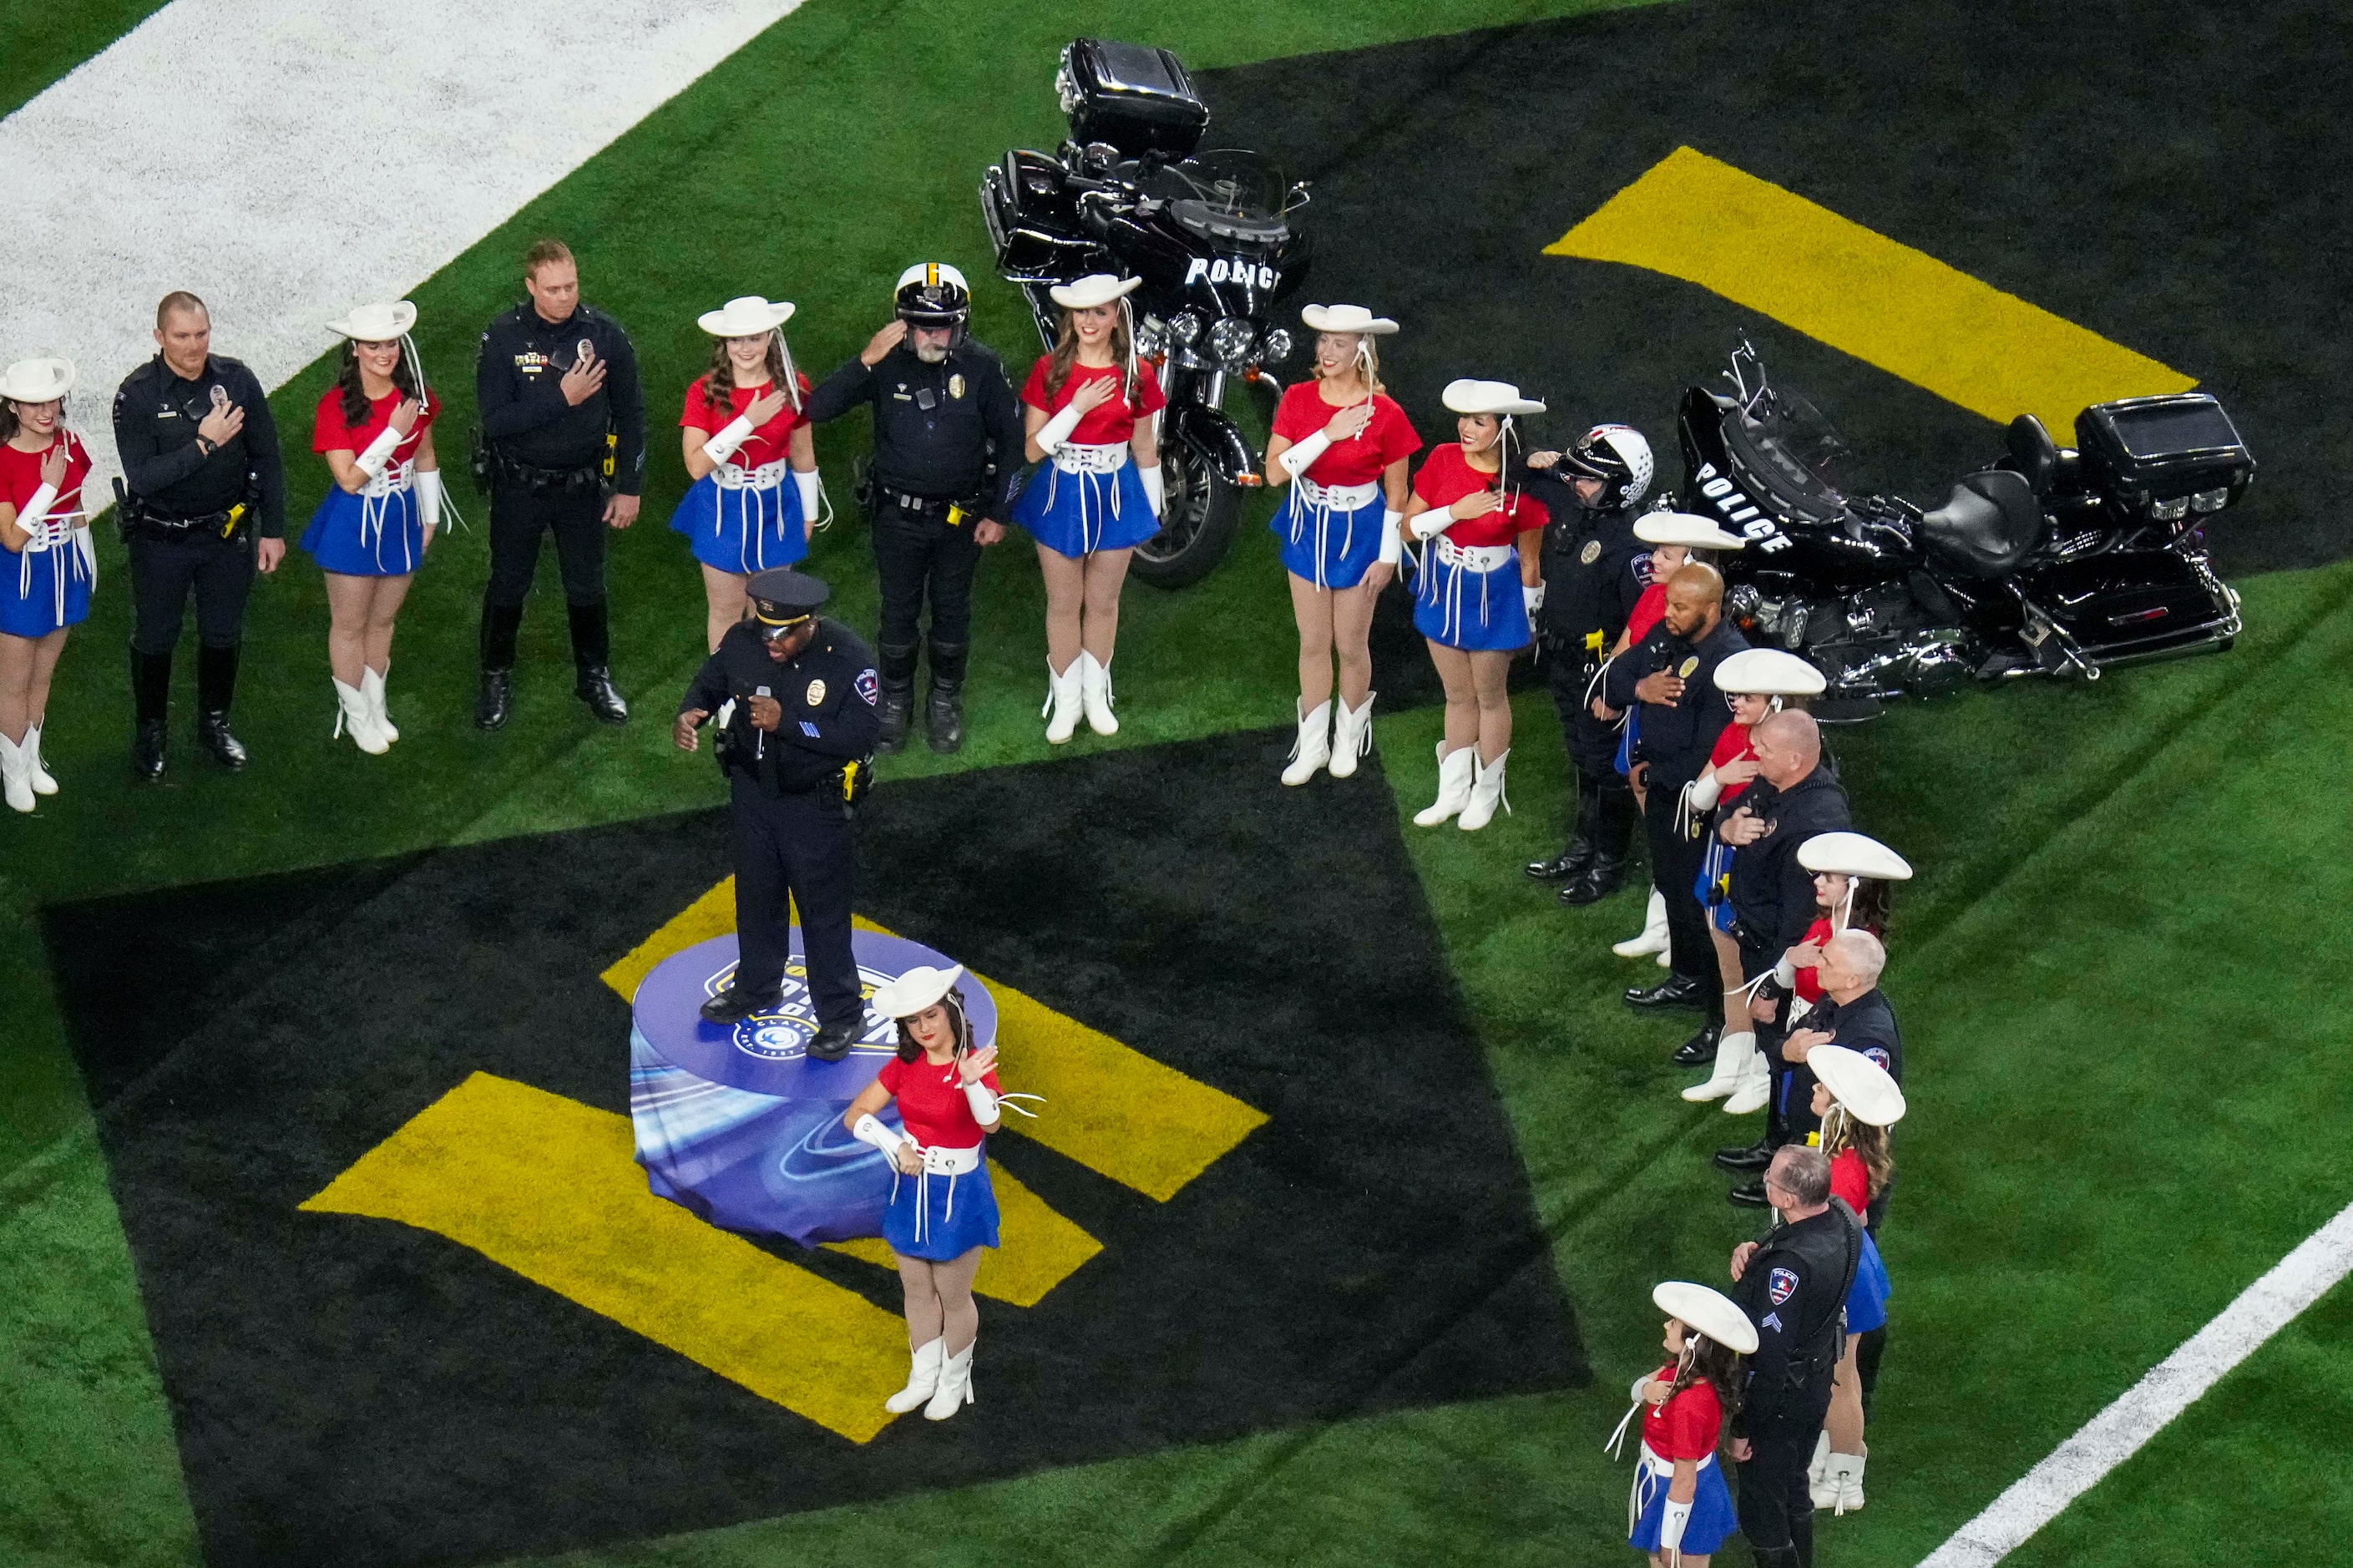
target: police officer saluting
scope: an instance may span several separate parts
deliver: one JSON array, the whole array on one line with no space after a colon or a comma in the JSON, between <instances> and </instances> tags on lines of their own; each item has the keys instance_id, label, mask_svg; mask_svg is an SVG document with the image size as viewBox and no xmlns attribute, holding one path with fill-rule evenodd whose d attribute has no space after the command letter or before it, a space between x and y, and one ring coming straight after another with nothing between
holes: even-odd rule
<instances>
[{"instance_id":1,"label":"police officer saluting","mask_svg":"<svg viewBox=\"0 0 2353 1568\"><path fill-rule=\"evenodd\" d=\"M863 1026L862 991L850 937L854 874L854 804L864 785L878 734L878 677L871 650L839 623L816 616L830 592L824 583L785 567L756 573L746 585L752 616L731 629L689 686L673 730L680 750L697 750L701 724L717 716L717 757L730 782L734 851L739 962L728 987L702 1008L711 1022L731 1024L772 1007L779 1001L789 949L788 898L799 913L809 993L820 1027L807 1052L818 1060L840 1060Z\"/></svg>"},{"instance_id":2,"label":"police officer saluting","mask_svg":"<svg viewBox=\"0 0 2353 1568\"><path fill-rule=\"evenodd\" d=\"M605 577L606 530L630 527L639 512L645 431L642 393L632 343L617 321L580 301L576 265L566 245L553 239L536 242L526 254L524 285L530 299L493 321L482 335L476 375L479 407L491 482L491 571L480 626L480 685L475 722L488 731L508 721L522 609L535 573L543 532L554 533L575 665L575 693L600 721L624 723L628 708L612 684Z\"/></svg>"},{"instance_id":3,"label":"police officer saluting","mask_svg":"<svg viewBox=\"0 0 2353 1568\"><path fill-rule=\"evenodd\" d=\"M165 772L171 667L191 591L198 621L198 741L224 767L243 768L248 754L227 726L239 660L243 613L255 572L274 573L283 557L283 488L278 437L262 386L242 362L211 354L209 311L194 293L174 291L160 302L154 333L160 353L123 381L112 408L115 437L125 479L118 514L129 557L134 607L131 656L135 710L134 766L139 778L153 783Z\"/></svg>"},{"instance_id":4,"label":"police officer saluting","mask_svg":"<svg viewBox=\"0 0 2353 1568\"><path fill-rule=\"evenodd\" d=\"M1000 362L993 351L965 336L971 297L963 274L951 265L924 262L902 272L895 294L896 319L816 390L807 407L810 419L825 423L865 403L874 413L871 528L881 588L879 750L892 752L902 744L911 723L919 623L928 596L932 681L926 712L927 741L935 752L954 752L963 744L961 690L967 668L971 585L981 550L1003 539L1008 492L1020 468L1023 421Z\"/></svg>"}]
</instances>

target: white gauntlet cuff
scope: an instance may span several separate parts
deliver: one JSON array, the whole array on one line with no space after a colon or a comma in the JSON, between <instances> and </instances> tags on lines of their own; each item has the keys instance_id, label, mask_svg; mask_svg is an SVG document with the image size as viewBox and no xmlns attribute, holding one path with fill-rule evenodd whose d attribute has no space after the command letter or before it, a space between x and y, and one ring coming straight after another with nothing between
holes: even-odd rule
<instances>
[{"instance_id":1,"label":"white gauntlet cuff","mask_svg":"<svg viewBox=\"0 0 2353 1568\"><path fill-rule=\"evenodd\" d=\"M1693 1510L1693 1503L1669 1501L1664 1505L1660 1533L1660 1547L1662 1552L1677 1554Z\"/></svg>"},{"instance_id":2,"label":"white gauntlet cuff","mask_svg":"<svg viewBox=\"0 0 2353 1568\"><path fill-rule=\"evenodd\" d=\"M794 475L806 523L813 527L818 521L823 495L821 480L817 469L805 471L795 470Z\"/></svg>"},{"instance_id":3,"label":"white gauntlet cuff","mask_svg":"<svg viewBox=\"0 0 2353 1568\"><path fill-rule=\"evenodd\" d=\"M1794 962L1785 954L1777 963L1772 976L1785 991L1794 985L1797 971Z\"/></svg>"},{"instance_id":4,"label":"white gauntlet cuff","mask_svg":"<svg viewBox=\"0 0 2353 1568\"><path fill-rule=\"evenodd\" d=\"M1721 783L1711 768L1691 785L1689 798L1691 809L1695 813L1705 812L1714 808L1720 795Z\"/></svg>"},{"instance_id":5,"label":"white gauntlet cuff","mask_svg":"<svg viewBox=\"0 0 2353 1568\"><path fill-rule=\"evenodd\" d=\"M372 480L380 478L387 466L393 452L404 438L403 433L388 426L355 459L355 466Z\"/></svg>"},{"instance_id":6,"label":"white gauntlet cuff","mask_svg":"<svg viewBox=\"0 0 2353 1568\"><path fill-rule=\"evenodd\" d=\"M889 1157L892 1156L900 1144L905 1141L901 1134L893 1131L871 1113L860 1116L851 1129L853 1138L872 1146Z\"/></svg>"},{"instance_id":7,"label":"white gauntlet cuff","mask_svg":"<svg viewBox=\"0 0 2353 1568\"><path fill-rule=\"evenodd\" d=\"M998 1101L997 1095L983 1082L972 1081L963 1085L964 1093L975 1118L985 1127L999 1119Z\"/></svg>"},{"instance_id":8,"label":"white gauntlet cuff","mask_svg":"<svg viewBox=\"0 0 2353 1568\"><path fill-rule=\"evenodd\" d=\"M1161 468L1156 464L1148 468L1139 468L1139 475L1155 519L1165 513L1165 490Z\"/></svg>"},{"instance_id":9,"label":"white gauntlet cuff","mask_svg":"<svg viewBox=\"0 0 2353 1568\"><path fill-rule=\"evenodd\" d=\"M747 416L740 416L707 439L702 449L704 455L716 463L728 461L752 435L754 428Z\"/></svg>"},{"instance_id":10,"label":"white gauntlet cuff","mask_svg":"<svg viewBox=\"0 0 2353 1568\"><path fill-rule=\"evenodd\" d=\"M1407 526L1410 528L1418 540L1427 541L1451 526L1454 521L1450 506L1437 506L1407 519Z\"/></svg>"},{"instance_id":11,"label":"white gauntlet cuff","mask_svg":"<svg viewBox=\"0 0 2353 1568\"><path fill-rule=\"evenodd\" d=\"M1332 446L1327 432L1319 430L1289 447L1276 460L1294 479L1301 477Z\"/></svg>"},{"instance_id":12,"label":"white gauntlet cuff","mask_svg":"<svg viewBox=\"0 0 2353 1568\"><path fill-rule=\"evenodd\" d=\"M1394 567L1402 561L1403 544L1400 528L1402 513L1394 510L1384 510L1383 531L1378 559L1382 563Z\"/></svg>"},{"instance_id":13,"label":"white gauntlet cuff","mask_svg":"<svg viewBox=\"0 0 2353 1568\"><path fill-rule=\"evenodd\" d=\"M1083 416L1073 405L1053 415L1037 435L1036 441L1041 452L1050 457L1058 447L1069 439Z\"/></svg>"},{"instance_id":14,"label":"white gauntlet cuff","mask_svg":"<svg viewBox=\"0 0 2353 1568\"><path fill-rule=\"evenodd\" d=\"M29 534L39 534L49 507L57 500L58 492L54 486L44 482L38 486L17 513L17 525Z\"/></svg>"}]
</instances>

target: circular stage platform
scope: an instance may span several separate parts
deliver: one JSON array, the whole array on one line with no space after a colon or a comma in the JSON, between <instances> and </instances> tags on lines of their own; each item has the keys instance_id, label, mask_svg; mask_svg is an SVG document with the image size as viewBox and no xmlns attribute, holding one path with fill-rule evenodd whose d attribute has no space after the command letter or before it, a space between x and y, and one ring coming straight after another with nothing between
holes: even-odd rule
<instances>
[{"instance_id":1,"label":"circular stage platform","mask_svg":"<svg viewBox=\"0 0 2353 1568\"><path fill-rule=\"evenodd\" d=\"M634 996L631 1040L631 1110L638 1162L647 1169L651 1189L729 1231L787 1237L804 1245L877 1235L892 1185L891 1170L879 1152L849 1137L841 1114L894 1052L896 1026L869 1010L865 1028L847 1058L834 1064L813 1060L805 1050L818 1027L807 990L800 931L795 926L782 997L776 1007L733 1026L712 1025L700 1016L702 1003L724 988L735 967L738 948L732 933L697 944L666 959L649 973ZM865 994L920 964L947 967L954 961L913 941L860 930L852 935ZM997 1026L995 1004L985 987L968 973L960 982L976 1046L993 1044ZM880 1119L897 1129L896 1108L886 1108Z\"/></svg>"}]
</instances>

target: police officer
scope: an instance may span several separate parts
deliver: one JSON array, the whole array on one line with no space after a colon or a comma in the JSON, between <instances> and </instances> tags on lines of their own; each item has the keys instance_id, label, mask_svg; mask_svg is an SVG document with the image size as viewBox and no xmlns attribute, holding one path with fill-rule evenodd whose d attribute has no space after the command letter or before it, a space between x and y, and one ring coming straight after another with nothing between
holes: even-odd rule
<instances>
[{"instance_id":1,"label":"police officer","mask_svg":"<svg viewBox=\"0 0 2353 1568\"><path fill-rule=\"evenodd\" d=\"M1671 975L1655 986L1630 988L1624 999L1635 1006L1694 1005L1720 1019L1720 965L1695 889L1704 849L1705 818L1694 823L1683 792L1709 766L1711 750L1731 718L1730 707L1714 680L1715 668L1747 643L1722 616L1723 580L1713 566L1688 562L1669 580L1662 618L1640 645L1611 663L1596 711L1607 718L1641 704L1635 761L1644 785L1644 819L1655 884L1665 903L1670 935ZM1706 1058L1714 1050L1714 1034L1704 1029L1675 1058L1685 1065Z\"/></svg>"},{"instance_id":2,"label":"police officer","mask_svg":"<svg viewBox=\"0 0 2353 1568\"><path fill-rule=\"evenodd\" d=\"M695 751L700 725L717 715L717 758L730 783L734 846L739 963L727 988L702 1006L704 1017L731 1024L776 1005L788 954L788 897L799 912L810 995L820 1026L807 1054L823 1061L840 1060L862 1027L862 992L850 934L854 874L854 804L864 786L878 733L878 677L871 650L839 622L816 616L830 592L824 583L785 567L754 574L746 587L753 616L731 628L692 680L681 705L672 737L680 750Z\"/></svg>"},{"instance_id":3,"label":"police officer","mask_svg":"<svg viewBox=\"0 0 2353 1568\"><path fill-rule=\"evenodd\" d=\"M1525 868L1534 879L1561 883L1560 902L1576 907L1603 899L1622 885L1636 810L1631 791L1615 767L1620 740L1616 722L1599 719L1590 710L1595 676L1614 647L1643 588L1647 548L1634 534L1635 508L1650 486L1654 466L1648 442L1630 426L1605 423L1590 429L1567 454L1533 453L1529 467L1556 479L1547 491L1539 479L1531 487L1552 510L1542 544L1541 568L1546 591L1537 617L1544 665L1578 784L1572 835L1560 855Z\"/></svg>"},{"instance_id":4,"label":"police officer","mask_svg":"<svg viewBox=\"0 0 2353 1568\"><path fill-rule=\"evenodd\" d=\"M242 362L211 353L209 311L195 294L174 290L160 302L154 331L159 354L123 381L114 401L113 424L124 479L118 515L129 558L134 616L131 657L135 716L134 770L144 782L159 781L165 769L171 666L191 592L198 622L198 740L222 766L242 769L248 754L227 725L238 667L243 613L255 573L274 574L283 557L283 487L277 433L262 386Z\"/></svg>"},{"instance_id":5,"label":"police officer","mask_svg":"<svg viewBox=\"0 0 2353 1568\"><path fill-rule=\"evenodd\" d=\"M860 405L871 405L875 444L870 516L881 595L879 641L881 684L879 750L893 752L902 744L911 723L919 625L928 597L932 680L926 710L927 742L935 752L955 752L963 743L962 688L967 668L971 585L981 550L1000 541L1023 443L1023 421L1000 362L993 351L965 335L972 298L962 273L951 265L923 262L903 271L895 292L896 319L875 334L865 349L817 388L807 408L811 420L825 423Z\"/></svg>"},{"instance_id":6,"label":"police officer","mask_svg":"<svg viewBox=\"0 0 2353 1568\"><path fill-rule=\"evenodd\" d=\"M625 722L628 708L612 683L605 577L606 530L630 527L640 510L645 413L634 348L617 321L580 301L576 263L565 244L550 238L534 243L525 256L526 301L495 319L482 335L476 374L479 408L491 489L491 571L480 626L480 681L475 722L484 731L499 730L508 720L522 609L536 570L542 533L554 534L575 665L575 693L602 722Z\"/></svg>"},{"instance_id":7,"label":"police officer","mask_svg":"<svg viewBox=\"0 0 2353 1568\"><path fill-rule=\"evenodd\" d=\"M1746 1398L1734 1420L1731 1454L1739 1467L1738 1521L1760 1568L1811 1568L1812 1507L1807 1473L1843 1350L1845 1301L1862 1258L1861 1226L1852 1209L1831 1195L1829 1161L1819 1149L1792 1144L1778 1153L1764 1177L1767 1196L1781 1222L1761 1241L1740 1244L1730 1258L1733 1294L1758 1331Z\"/></svg>"}]
</instances>

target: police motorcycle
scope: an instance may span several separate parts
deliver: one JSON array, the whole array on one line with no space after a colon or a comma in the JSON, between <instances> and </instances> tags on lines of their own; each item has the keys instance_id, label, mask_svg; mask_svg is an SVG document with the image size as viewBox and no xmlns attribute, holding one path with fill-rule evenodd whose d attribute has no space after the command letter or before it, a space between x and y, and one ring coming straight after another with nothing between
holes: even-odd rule
<instances>
[{"instance_id":1,"label":"police motorcycle","mask_svg":"<svg viewBox=\"0 0 2353 1568\"><path fill-rule=\"evenodd\" d=\"M2088 406L2076 416L2074 447L2060 447L2033 414L2011 421L2000 458L1954 482L1942 503L1926 510L1896 495L1861 491L1851 484L1854 457L1831 423L1800 393L1770 383L1756 348L1744 337L1731 354L1728 393L1691 385L1680 405L1679 433L1687 481L1679 509L1712 517L1749 542L1726 562L1726 608L1754 644L1784 647L1815 663L1830 685L1816 710L1826 721L1873 718L1886 700L2034 674L2096 679L2114 665L2227 649L2242 627L2238 595L2211 570L2203 528L2244 495L2256 466L2222 405L2200 392L2133 398Z\"/></svg>"},{"instance_id":2,"label":"police motorcycle","mask_svg":"<svg viewBox=\"0 0 2353 1568\"><path fill-rule=\"evenodd\" d=\"M1268 372L1293 351L1292 332L1271 321L1274 306L1304 284L1311 246L1289 220L1308 201L1304 185L1287 184L1274 160L1251 151L1198 149L1210 115L1178 58L1166 49L1082 37L1064 47L1055 84L1072 134L1054 154L1015 149L985 174L978 194L1001 275L1026 293L1045 346L1052 347L1058 321L1050 289L1095 272L1143 279L1134 299L1135 352L1153 363L1168 403L1160 428L1165 498L1163 530L1134 551L1133 574L1162 588L1184 587L1205 578L1227 552L1237 526L1242 490L1262 484L1262 456L1221 408L1229 380L1239 377L1271 403L1282 388Z\"/></svg>"}]
</instances>

